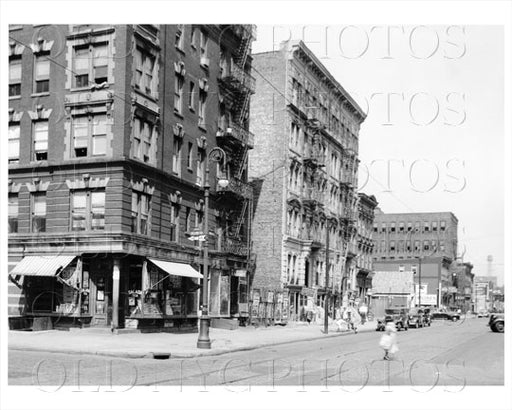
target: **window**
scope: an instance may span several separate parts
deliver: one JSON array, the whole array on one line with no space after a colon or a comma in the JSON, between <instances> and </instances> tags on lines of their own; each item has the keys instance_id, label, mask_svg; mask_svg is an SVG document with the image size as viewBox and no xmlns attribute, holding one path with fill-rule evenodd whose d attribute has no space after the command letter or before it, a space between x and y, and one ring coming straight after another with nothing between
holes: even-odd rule
<instances>
[{"instance_id":1,"label":"window","mask_svg":"<svg viewBox=\"0 0 512 410\"><path fill-rule=\"evenodd\" d=\"M198 149L197 158L197 169L196 176L197 174L196 183L197 185L202 186L203 184L204 171L205 159L205 153L201 150Z\"/></svg>"},{"instance_id":2,"label":"window","mask_svg":"<svg viewBox=\"0 0 512 410\"><path fill-rule=\"evenodd\" d=\"M99 156L106 155L107 145L106 118L106 114L93 114L86 116L77 116L72 118L72 132L74 152L75 157Z\"/></svg>"},{"instance_id":3,"label":"window","mask_svg":"<svg viewBox=\"0 0 512 410\"><path fill-rule=\"evenodd\" d=\"M437 229L438 225L436 221L435 221L433 222L432 223L432 231L437 231Z\"/></svg>"},{"instance_id":4,"label":"window","mask_svg":"<svg viewBox=\"0 0 512 410\"><path fill-rule=\"evenodd\" d=\"M387 224L383 223L381 225L381 232L384 233L386 232L386 225Z\"/></svg>"},{"instance_id":5,"label":"window","mask_svg":"<svg viewBox=\"0 0 512 410\"><path fill-rule=\"evenodd\" d=\"M420 242L419 240L415 240L414 249L414 251L418 252L419 250L420 252Z\"/></svg>"},{"instance_id":6,"label":"window","mask_svg":"<svg viewBox=\"0 0 512 410\"><path fill-rule=\"evenodd\" d=\"M137 47L135 53L135 87L149 95L154 95L154 88L153 75L155 67L155 57L142 48Z\"/></svg>"},{"instance_id":7,"label":"window","mask_svg":"<svg viewBox=\"0 0 512 410\"><path fill-rule=\"evenodd\" d=\"M9 62L9 97L13 96L17 96L21 95L21 86L22 70L21 59L11 59Z\"/></svg>"},{"instance_id":8,"label":"window","mask_svg":"<svg viewBox=\"0 0 512 410\"><path fill-rule=\"evenodd\" d=\"M445 221L441 221L440 224L440 229L441 231L445 231L446 229L446 223Z\"/></svg>"},{"instance_id":9,"label":"window","mask_svg":"<svg viewBox=\"0 0 512 410\"><path fill-rule=\"evenodd\" d=\"M171 212L170 233L170 241L173 242L178 242L179 240L179 212L180 208L178 204L171 204Z\"/></svg>"},{"instance_id":10,"label":"window","mask_svg":"<svg viewBox=\"0 0 512 410\"><path fill-rule=\"evenodd\" d=\"M74 86L78 88L88 87L92 84L101 84L108 81L108 43L98 43L83 47L75 47L74 52L74 65L73 69L74 75Z\"/></svg>"},{"instance_id":11,"label":"window","mask_svg":"<svg viewBox=\"0 0 512 410\"><path fill-rule=\"evenodd\" d=\"M396 230L396 223L394 222L391 223L391 229L390 227L391 232L395 232Z\"/></svg>"},{"instance_id":12,"label":"window","mask_svg":"<svg viewBox=\"0 0 512 410\"><path fill-rule=\"evenodd\" d=\"M73 231L92 230L105 230L105 191L103 190L94 191L88 190L80 190L72 192L71 203L71 228Z\"/></svg>"},{"instance_id":13,"label":"window","mask_svg":"<svg viewBox=\"0 0 512 410\"><path fill-rule=\"evenodd\" d=\"M415 222L415 231L418 232L420 231L420 222Z\"/></svg>"},{"instance_id":14,"label":"window","mask_svg":"<svg viewBox=\"0 0 512 410\"><path fill-rule=\"evenodd\" d=\"M411 232L412 230L412 224L413 223L409 222L407 224L407 232Z\"/></svg>"},{"instance_id":15,"label":"window","mask_svg":"<svg viewBox=\"0 0 512 410\"><path fill-rule=\"evenodd\" d=\"M197 28L193 27L191 31L191 37L190 44L191 42L191 47L195 49L197 47L196 42L197 44Z\"/></svg>"},{"instance_id":16,"label":"window","mask_svg":"<svg viewBox=\"0 0 512 410\"><path fill-rule=\"evenodd\" d=\"M195 111L195 84L192 80L189 85L189 92L188 105L190 110Z\"/></svg>"},{"instance_id":17,"label":"window","mask_svg":"<svg viewBox=\"0 0 512 410\"><path fill-rule=\"evenodd\" d=\"M34 159L37 161L42 161L47 160L48 152L48 121L38 121L34 123L34 132L33 136L34 146Z\"/></svg>"},{"instance_id":18,"label":"window","mask_svg":"<svg viewBox=\"0 0 512 410\"><path fill-rule=\"evenodd\" d=\"M426 221L424 223L424 230L425 232L429 232L430 230L430 223Z\"/></svg>"},{"instance_id":19,"label":"window","mask_svg":"<svg viewBox=\"0 0 512 410\"><path fill-rule=\"evenodd\" d=\"M46 193L38 193L40 192L31 194L31 205L32 209L31 214L31 231L35 233L42 232L46 232Z\"/></svg>"},{"instance_id":20,"label":"window","mask_svg":"<svg viewBox=\"0 0 512 410\"><path fill-rule=\"evenodd\" d=\"M9 124L8 139L8 158L9 164L19 163L20 143L20 124Z\"/></svg>"},{"instance_id":21,"label":"window","mask_svg":"<svg viewBox=\"0 0 512 410\"><path fill-rule=\"evenodd\" d=\"M193 227L192 223L193 219L192 210L191 208L186 208L186 215L185 228L188 233L192 232Z\"/></svg>"},{"instance_id":22,"label":"window","mask_svg":"<svg viewBox=\"0 0 512 410\"><path fill-rule=\"evenodd\" d=\"M183 51L184 47L183 48L184 38L184 25L178 25L177 28L175 38L175 47L180 50Z\"/></svg>"},{"instance_id":23,"label":"window","mask_svg":"<svg viewBox=\"0 0 512 410\"><path fill-rule=\"evenodd\" d=\"M153 124L137 117L134 119L133 132L133 150L132 154L134 158L138 159L146 163L155 163L155 146L156 144L155 129Z\"/></svg>"},{"instance_id":24,"label":"window","mask_svg":"<svg viewBox=\"0 0 512 410\"><path fill-rule=\"evenodd\" d=\"M406 242L406 250L407 252L411 252L412 250L411 246L411 242L412 241L408 240Z\"/></svg>"},{"instance_id":25,"label":"window","mask_svg":"<svg viewBox=\"0 0 512 410\"><path fill-rule=\"evenodd\" d=\"M199 211L196 211L195 220L195 228L197 228L201 229L203 224L203 212Z\"/></svg>"},{"instance_id":26,"label":"window","mask_svg":"<svg viewBox=\"0 0 512 410\"><path fill-rule=\"evenodd\" d=\"M187 168L191 170L192 169L193 153L193 143L189 142L188 144L187 161Z\"/></svg>"},{"instance_id":27,"label":"window","mask_svg":"<svg viewBox=\"0 0 512 410\"><path fill-rule=\"evenodd\" d=\"M50 65L50 61L47 56L43 55L35 56L35 93L45 93L49 92L49 83Z\"/></svg>"},{"instance_id":28,"label":"window","mask_svg":"<svg viewBox=\"0 0 512 410\"><path fill-rule=\"evenodd\" d=\"M439 243L439 247L440 251L445 251L445 244L444 240L440 240Z\"/></svg>"},{"instance_id":29,"label":"window","mask_svg":"<svg viewBox=\"0 0 512 410\"><path fill-rule=\"evenodd\" d=\"M383 253L386 253L386 243L385 241L381 241L380 251Z\"/></svg>"},{"instance_id":30,"label":"window","mask_svg":"<svg viewBox=\"0 0 512 410\"><path fill-rule=\"evenodd\" d=\"M131 232L146 235L150 235L150 216L151 200L151 196L142 192L132 191L132 217Z\"/></svg>"},{"instance_id":31,"label":"window","mask_svg":"<svg viewBox=\"0 0 512 410\"><path fill-rule=\"evenodd\" d=\"M183 96L183 92L184 78L180 75L176 74L175 79L175 88L174 107L174 111L177 113L181 114L182 112Z\"/></svg>"},{"instance_id":32,"label":"window","mask_svg":"<svg viewBox=\"0 0 512 410\"><path fill-rule=\"evenodd\" d=\"M205 112L206 114L206 105L207 93L203 91L200 91L199 96L199 102L198 119L198 125L204 128L206 127Z\"/></svg>"},{"instance_id":33,"label":"window","mask_svg":"<svg viewBox=\"0 0 512 410\"><path fill-rule=\"evenodd\" d=\"M18 196L15 194L9 194L8 201L8 233L18 233Z\"/></svg>"},{"instance_id":34,"label":"window","mask_svg":"<svg viewBox=\"0 0 512 410\"><path fill-rule=\"evenodd\" d=\"M182 140L177 138L175 138L173 144L172 171L177 174L181 176L181 154Z\"/></svg>"},{"instance_id":35,"label":"window","mask_svg":"<svg viewBox=\"0 0 512 410\"><path fill-rule=\"evenodd\" d=\"M436 240L432 240L431 243L431 248L433 251L437 251L437 242Z\"/></svg>"},{"instance_id":36,"label":"window","mask_svg":"<svg viewBox=\"0 0 512 410\"><path fill-rule=\"evenodd\" d=\"M430 249L430 245L428 240L425 240L423 243L423 250L428 251Z\"/></svg>"},{"instance_id":37,"label":"window","mask_svg":"<svg viewBox=\"0 0 512 410\"><path fill-rule=\"evenodd\" d=\"M376 234L378 231L378 226L375 222L373 226L373 230Z\"/></svg>"},{"instance_id":38,"label":"window","mask_svg":"<svg viewBox=\"0 0 512 410\"><path fill-rule=\"evenodd\" d=\"M399 225L399 232L404 232L405 230L405 226L404 222L400 222Z\"/></svg>"},{"instance_id":39,"label":"window","mask_svg":"<svg viewBox=\"0 0 512 410\"><path fill-rule=\"evenodd\" d=\"M200 41L200 57L202 58L206 58L207 56L208 37L206 33L202 31L201 30Z\"/></svg>"},{"instance_id":40,"label":"window","mask_svg":"<svg viewBox=\"0 0 512 410\"><path fill-rule=\"evenodd\" d=\"M395 252L395 241L390 241L390 252Z\"/></svg>"}]
</instances>

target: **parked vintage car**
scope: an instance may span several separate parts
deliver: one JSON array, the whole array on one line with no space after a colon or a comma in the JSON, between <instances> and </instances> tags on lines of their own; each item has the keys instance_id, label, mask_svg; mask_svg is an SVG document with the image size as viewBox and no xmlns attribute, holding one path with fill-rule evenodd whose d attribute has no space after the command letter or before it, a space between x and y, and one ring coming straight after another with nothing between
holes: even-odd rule
<instances>
[{"instance_id":1,"label":"parked vintage car","mask_svg":"<svg viewBox=\"0 0 512 410\"><path fill-rule=\"evenodd\" d=\"M385 327L388 322L394 322L396 327L397 331L404 329L404 330L408 330L409 326L409 308L389 308L385 310L385 317L377 320L377 324L376 331L384 331Z\"/></svg>"},{"instance_id":2,"label":"parked vintage car","mask_svg":"<svg viewBox=\"0 0 512 410\"><path fill-rule=\"evenodd\" d=\"M460 314L456 312L450 312L446 310L436 310L438 311L434 311L431 315L434 320L438 319L456 321L460 320Z\"/></svg>"},{"instance_id":3,"label":"parked vintage car","mask_svg":"<svg viewBox=\"0 0 512 410\"><path fill-rule=\"evenodd\" d=\"M489 312L486 310L480 310L477 314L477 316L478 318L489 317Z\"/></svg>"},{"instance_id":4,"label":"parked vintage car","mask_svg":"<svg viewBox=\"0 0 512 410\"><path fill-rule=\"evenodd\" d=\"M424 314L424 325L427 326L431 326L432 319L431 314L431 309L429 308L423 308Z\"/></svg>"},{"instance_id":5,"label":"parked vintage car","mask_svg":"<svg viewBox=\"0 0 512 410\"><path fill-rule=\"evenodd\" d=\"M411 308L409 312L409 316L408 320L411 327L419 328L424 326L424 310L421 308Z\"/></svg>"},{"instance_id":6,"label":"parked vintage car","mask_svg":"<svg viewBox=\"0 0 512 410\"><path fill-rule=\"evenodd\" d=\"M492 313L490 316L488 324L493 332L503 333L505 324L504 323L504 314L500 313Z\"/></svg>"}]
</instances>

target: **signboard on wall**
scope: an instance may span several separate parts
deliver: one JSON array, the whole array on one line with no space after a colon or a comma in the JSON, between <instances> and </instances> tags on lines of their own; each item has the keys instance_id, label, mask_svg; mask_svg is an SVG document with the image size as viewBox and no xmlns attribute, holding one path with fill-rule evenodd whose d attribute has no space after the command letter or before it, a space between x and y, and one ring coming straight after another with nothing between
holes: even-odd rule
<instances>
[{"instance_id":1,"label":"signboard on wall","mask_svg":"<svg viewBox=\"0 0 512 410\"><path fill-rule=\"evenodd\" d=\"M422 292L421 297L421 305L437 305L437 295L435 294L423 294ZM419 301L418 295L413 296L413 303L414 305L418 305Z\"/></svg>"}]
</instances>

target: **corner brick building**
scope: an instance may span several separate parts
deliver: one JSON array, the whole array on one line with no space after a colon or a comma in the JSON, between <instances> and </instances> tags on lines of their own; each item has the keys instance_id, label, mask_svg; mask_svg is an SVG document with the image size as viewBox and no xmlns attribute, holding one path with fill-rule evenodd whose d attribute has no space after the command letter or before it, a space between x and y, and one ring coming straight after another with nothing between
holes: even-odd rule
<instances>
[{"instance_id":1,"label":"corner brick building","mask_svg":"<svg viewBox=\"0 0 512 410\"><path fill-rule=\"evenodd\" d=\"M254 140L248 129L249 101L255 84L250 74L253 25L63 25L13 26L9 28L9 270L9 312L11 326L25 327L40 316L57 325L184 328L196 325L199 302L198 286L202 270L199 243L188 240L187 234L196 229L210 232L210 315L214 317L236 317L247 313L247 270L252 192L247 182L247 154ZM210 162L211 209L205 209L204 197L205 169L211 147L223 147L226 156L218 163ZM217 184L217 177L222 174L230 181L226 188ZM204 226L205 212L209 212L209 227Z\"/></svg>"},{"instance_id":2,"label":"corner brick building","mask_svg":"<svg viewBox=\"0 0 512 410\"><path fill-rule=\"evenodd\" d=\"M253 249L256 257L252 288L261 292L283 293L283 310L290 319L301 319L306 309L323 304L327 290L339 301L343 291L345 296L356 291L357 220L357 192L358 140L359 129L366 116L361 109L303 42L288 41L282 44L280 50L252 55L256 81L256 93L251 102L250 130L258 137L250 154L249 173L254 189ZM325 276L329 272L329 282L326 289ZM330 259L326 261L326 248Z\"/></svg>"}]
</instances>

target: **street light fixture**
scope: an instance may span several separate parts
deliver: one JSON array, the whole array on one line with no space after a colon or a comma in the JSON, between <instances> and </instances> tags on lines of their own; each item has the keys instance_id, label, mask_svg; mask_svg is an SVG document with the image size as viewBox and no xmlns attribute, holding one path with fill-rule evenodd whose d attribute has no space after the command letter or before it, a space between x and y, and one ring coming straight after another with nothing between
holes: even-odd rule
<instances>
[{"instance_id":1,"label":"street light fixture","mask_svg":"<svg viewBox=\"0 0 512 410\"><path fill-rule=\"evenodd\" d=\"M197 342L197 348L206 349L211 349L211 341L209 335L210 319L208 315L208 269L209 257L208 253L209 233L209 192L210 188L209 181L209 162L211 161L224 164L226 156L225 151L218 147L214 147L209 152L206 159L204 181L204 197L205 201L204 214L204 233L203 256L203 272L202 295L202 304L201 315L199 325L199 334ZM226 177L224 170L218 180L218 185L224 189L229 185L229 181Z\"/></svg>"}]
</instances>

